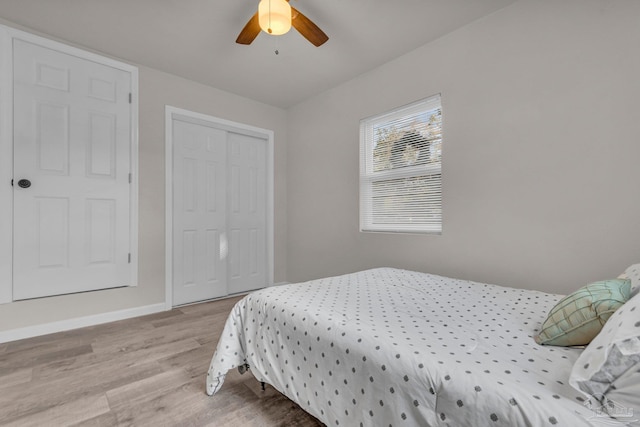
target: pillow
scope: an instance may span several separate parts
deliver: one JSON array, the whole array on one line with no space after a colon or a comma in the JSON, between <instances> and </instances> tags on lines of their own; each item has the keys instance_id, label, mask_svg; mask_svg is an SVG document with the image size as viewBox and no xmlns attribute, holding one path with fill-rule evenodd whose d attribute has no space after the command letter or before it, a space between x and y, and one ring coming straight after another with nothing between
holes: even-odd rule
<instances>
[{"instance_id":1,"label":"pillow","mask_svg":"<svg viewBox=\"0 0 640 427\"><path fill-rule=\"evenodd\" d=\"M590 399L595 398L605 410L609 408L640 408L640 295L636 295L613 314L598 336L594 338L577 359L572 369L569 380L570 385L587 395Z\"/></svg>"},{"instance_id":2,"label":"pillow","mask_svg":"<svg viewBox=\"0 0 640 427\"><path fill-rule=\"evenodd\" d=\"M632 297L639 293L640 289L640 264L634 264L626 269L624 275L627 278L631 280L631 297Z\"/></svg>"},{"instance_id":3,"label":"pillow","mask_svg":"<svg viewBox=\"0 0 640 427\"><path fill-rule=\"evenodd\" d=\"M613 279L589 284L560 300L552 309L544 322L538 335L533 338L539 344L563 346L587 345L598 334L609 317L628 300L630 292L630 281L625 279Z\"/></svg>"}]
</instances>

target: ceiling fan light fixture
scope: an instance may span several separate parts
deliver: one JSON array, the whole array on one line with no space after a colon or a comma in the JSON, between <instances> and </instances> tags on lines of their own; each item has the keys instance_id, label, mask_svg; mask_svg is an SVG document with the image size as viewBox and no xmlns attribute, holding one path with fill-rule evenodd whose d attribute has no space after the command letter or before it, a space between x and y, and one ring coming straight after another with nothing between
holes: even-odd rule
<instances>
[{"instance_id":1,"label":"ceiling fan light fixture","mask_svg":"<svg viewBox=\"0 0 640 427\"><path fill-rule=\"evenodd\" d=\"M261 0L259 4L258 11L259 27L265 32L272 35L281 35L287 33L291 27L291 7L286 0Z\"/></svg>"}]
</instances>

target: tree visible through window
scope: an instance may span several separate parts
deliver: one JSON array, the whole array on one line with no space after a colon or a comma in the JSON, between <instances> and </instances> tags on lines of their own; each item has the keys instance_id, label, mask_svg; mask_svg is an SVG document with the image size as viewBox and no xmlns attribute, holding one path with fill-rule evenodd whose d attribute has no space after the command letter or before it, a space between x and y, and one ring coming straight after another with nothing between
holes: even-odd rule
<instances>
[{"instance_id":1,"label":"tree visible through window","mask_svg":"<svg viewBox=\"0 0 640 427\"><path fill-rule=\"evenodd\" d=\"M361 159L360 172L360 227L362 231L408 232L440 233L442 229L442 196L441 173L442 141L442 113L440 96L437 95L413 104L376 116L361 121L360 144Z\"/></svg>"}]
</instances>

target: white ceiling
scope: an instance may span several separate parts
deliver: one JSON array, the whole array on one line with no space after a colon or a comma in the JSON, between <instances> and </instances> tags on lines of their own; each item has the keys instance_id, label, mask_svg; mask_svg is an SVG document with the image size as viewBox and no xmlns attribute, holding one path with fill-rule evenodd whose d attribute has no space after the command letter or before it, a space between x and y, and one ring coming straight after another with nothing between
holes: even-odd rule
<instances>
[{"instance_id":1,"label":"white ceiling","mask_svg":"<svg viewBox=\"0 0 640 427\"><path fill-rule=\"evenodd\" d=\"M235 44L236 36L257 9L258 0L0 0L0 17L29 28L128 61L157 69L278 107L287 108L429 42L470 22L510 4L516 0L293 0L292 5L314 22L329 36L329 41L319 48L315 47L294 30L283 36L270 36L262 32L250 46Z\"/></svg>"}]
</instances>

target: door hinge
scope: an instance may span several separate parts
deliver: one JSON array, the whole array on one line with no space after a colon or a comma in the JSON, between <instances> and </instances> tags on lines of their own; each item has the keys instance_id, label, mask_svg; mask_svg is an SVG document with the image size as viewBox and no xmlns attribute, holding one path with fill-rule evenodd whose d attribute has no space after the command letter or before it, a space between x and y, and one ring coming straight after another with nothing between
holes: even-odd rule
<instances>
[{"instance_id":1,"label":"door hinge","mask_svg":"<svg viewBox=\"0 0 640 427\"><path fill-rule=\"evenodd\" d=\"M131 253L128 253L128 263L131 263Z\"/></svg>"},{"instance_id":2,"label":"door hinge","mask_svg":"<svg viewBox=\"0 0 640 427\"><path fill-rule=\"evenodd\" d=\"M129 173L128 178L128 182L131 183L132 183L132 173Z\"/></svg>"},{"instance_id":3,"label":"door hinge","mask_svg":"<svg viewBox=\"0 0 640 427\"><path fill-rule=\"evenodd\" d=\"M14 186L14 179L11 179L11 186Z\"/></svg>"},{"instance_id":4,"label":"door hinge","mask_svg":"<svg viewBox=\"0 0 640 427\"><path fill-rule=\"evenodd\" d=\"M129 93L129 102L131 105L132 101L132 93Z\"/></svg>"}]
</instances>

